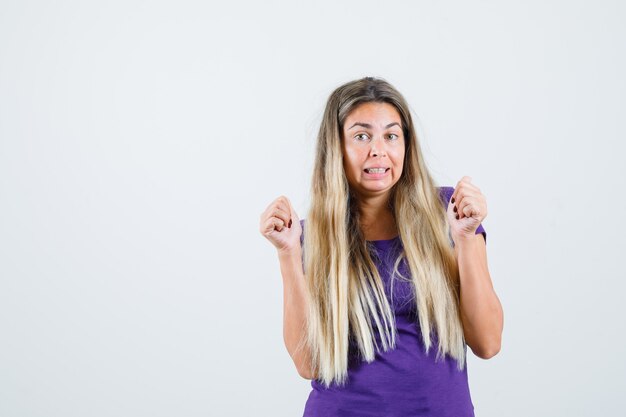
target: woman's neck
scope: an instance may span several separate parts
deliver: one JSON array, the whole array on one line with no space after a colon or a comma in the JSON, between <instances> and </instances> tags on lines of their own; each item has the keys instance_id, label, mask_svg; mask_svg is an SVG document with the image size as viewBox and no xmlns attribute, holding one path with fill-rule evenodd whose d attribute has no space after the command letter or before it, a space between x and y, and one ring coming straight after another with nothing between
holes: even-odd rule
<instances>
[{"instance_id":1,"label":"woman's neck","mask_svg":"<svg viewBox=\"0 0 626 417\"><path fill-rule=\"evenodd\" d=\"M359 207L360 225L361 229L364 236L365 240L386 240L396 237L398 233L394 216L392 211L386 202L368 200L370 201L362 201Z\"/></svg>"}]
</instances>

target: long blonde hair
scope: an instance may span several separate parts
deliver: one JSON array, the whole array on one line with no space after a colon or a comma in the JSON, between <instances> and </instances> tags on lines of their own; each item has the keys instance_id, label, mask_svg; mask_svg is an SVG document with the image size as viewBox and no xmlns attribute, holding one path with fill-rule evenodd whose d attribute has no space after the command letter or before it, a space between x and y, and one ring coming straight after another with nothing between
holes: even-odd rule
<instances>
[{"instance_id":1,"label":"long blonde hair","mask_svg":"<svg viewBox=\"0 0 626 417\"><path fill-rule=\"evenodd\" d=\"M348 357L350 340L356 342L361 357L368 362L372 362L379 347L375 337L373 323L377 328L384 351L395 348L396 332L394 313L385 295L383 283L359 226L359 214L354 195L350 189L343 166L341 142L344 122L348 114L357 106L366 102L385 102L393 105L400 114L405 141L405 156L402 175L391 191L389 204L394 216L404 250L395 261L395 272L404 256L410 270L422 337L427 353L431 346L431 330L439 341L436 361L448 354L457 360L459 371L465 367L465 343L459 309L459 275L454 253L449 238L449 227L438 189L427 169L422 155L408 105L402 95L383 78L366 77L340 86L329 96L318 135L311 189L311 205L307 215L303 244L303 260L309 308L304 342L311 353L312 369L316 378L328 388L333 382L342 386L347 380Z\"/></svg>"}]
</instances>

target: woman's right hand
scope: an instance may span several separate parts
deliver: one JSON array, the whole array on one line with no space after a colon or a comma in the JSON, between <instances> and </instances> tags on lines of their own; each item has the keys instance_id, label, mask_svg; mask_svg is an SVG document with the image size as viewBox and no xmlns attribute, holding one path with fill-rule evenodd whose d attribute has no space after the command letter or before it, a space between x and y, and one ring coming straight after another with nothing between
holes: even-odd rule
<instances>
[{"instance_id":1,"label":"woman's right hand","mask_svg":"<svg viewBox=\"0 0 626 417\"><path fill-rule=\"evenodd\" d=\"M288 198L284 196L280 196L273 201L260 216L260 232L265 237L277 248L278 252L282 252L287 253L301 250L300 241L302 230L299 219L295 211L294 211Z\"/></svg>"}]
</instances>

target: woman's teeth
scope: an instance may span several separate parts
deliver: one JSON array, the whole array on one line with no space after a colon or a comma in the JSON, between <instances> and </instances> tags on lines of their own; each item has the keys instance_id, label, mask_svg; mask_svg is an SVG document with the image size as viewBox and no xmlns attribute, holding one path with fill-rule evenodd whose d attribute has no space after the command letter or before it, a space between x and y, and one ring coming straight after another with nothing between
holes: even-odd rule
<instances>
[{"instance_id":1,"label":"woman's teeth","mask_svg":"<svg viewBox=\"0 0 626 417\"><path fill-rule=\"evenodd\" d=\"M371 173L384 173L386 170L386 168L371 168L369 169L365 169L366 172Z\"/></svg>"}]
</instances>

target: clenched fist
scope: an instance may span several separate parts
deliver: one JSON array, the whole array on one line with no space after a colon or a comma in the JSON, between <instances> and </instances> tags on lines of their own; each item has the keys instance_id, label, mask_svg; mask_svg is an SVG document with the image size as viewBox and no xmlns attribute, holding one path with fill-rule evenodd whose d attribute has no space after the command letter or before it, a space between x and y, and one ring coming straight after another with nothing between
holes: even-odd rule
<instances>
[{"instance_id":1,"label":"clenched fist","mask_svg":"<svg viewBox=\"0 0 626 417\"><path fill-rule=\"evenodd\" d=\"M294 211L288 198L284 196L280 196L273 201L260 216L260 233L264 236L277 248L278 252L282 252L287 253L301 250L300 245L300 239L302 232L302 228L298 217L295 211Z\"/></svg>"},{"instance_id":2,"label":"clenched fist","mask_svg":"<svg viewBox=\"0 0 626 417\"><path fill-rule=\"evenodd\" d=\"M487 206L486 199L479 188L471 182L471 177L465 175L456 185L450 201L448 202L447 215L450 224L452 237L455 242L461 239L472 238L476 230L487 215Z\"/></svg>"}]
</instances>

